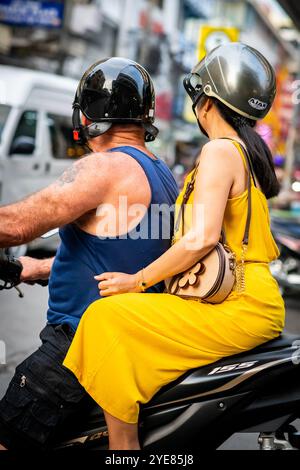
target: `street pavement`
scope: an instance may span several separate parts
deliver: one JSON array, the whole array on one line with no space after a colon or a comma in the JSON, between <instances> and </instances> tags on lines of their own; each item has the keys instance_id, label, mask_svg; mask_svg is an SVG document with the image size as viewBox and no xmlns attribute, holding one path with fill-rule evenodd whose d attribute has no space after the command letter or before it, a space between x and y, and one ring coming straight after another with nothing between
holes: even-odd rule
<instances>
[{"instance_id":1,"label":"street pavement","mask_svg":"<svg viewBox=\"0 0 300 470\"><path fill-rule=\"evenodd\" d=\"M48 292L47 288L43 288L39 286L32 286L22 285L22 290L24 293L24 298L19 298L16 290L0 292L0 341L4 342L6 346L6 364L1 366L1 355L0 358L0 397L2 397L13 374L15 366L24 359L39 346L39 333L44 326L46 321L47 301ZM300 334L300 297L291 297L286 300L287 313L286 324L286 332L296 334ZM232 437L222 448L227 449L257 449L257 434L240 434Z\"/></svg>"}]
</instances>

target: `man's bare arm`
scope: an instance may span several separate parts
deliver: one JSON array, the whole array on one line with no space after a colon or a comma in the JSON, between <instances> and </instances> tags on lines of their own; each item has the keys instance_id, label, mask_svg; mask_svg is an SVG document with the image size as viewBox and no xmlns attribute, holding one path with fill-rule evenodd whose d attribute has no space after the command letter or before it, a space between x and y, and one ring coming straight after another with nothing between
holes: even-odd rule
<instances>
[{"instance_id":1,"label":"man's bare arm","mask_svg":"<svg viewBox=\"0 0 300 470\"><path fill-rule=\"evenodd\" d=\"M88 211L94 209L100 204L109 182L114 171L109 158L102 158L94 153L76 162L64 172L60 178L48 187L14 204L0 207L0 247L14 246L29 242L50 230L72 222Z\"/></svg>"}]
</instances>

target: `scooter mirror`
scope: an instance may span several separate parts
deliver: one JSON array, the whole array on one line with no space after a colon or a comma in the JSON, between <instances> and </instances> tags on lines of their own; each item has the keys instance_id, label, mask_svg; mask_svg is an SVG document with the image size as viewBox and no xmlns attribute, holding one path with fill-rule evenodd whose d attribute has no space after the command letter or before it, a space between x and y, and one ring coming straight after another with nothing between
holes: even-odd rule
<instances>
[{"instance_id":1,"label":"scooter mirror","mask_svg":"<svg viewBox=\"0 0 300 470\"><path fill-rule=\"evenodd\" d=\"M42 235L40 238L45 239L47 239L59 233L59 229L57 228L52 230L51 230Z\"/></svg>"}]
</instances>

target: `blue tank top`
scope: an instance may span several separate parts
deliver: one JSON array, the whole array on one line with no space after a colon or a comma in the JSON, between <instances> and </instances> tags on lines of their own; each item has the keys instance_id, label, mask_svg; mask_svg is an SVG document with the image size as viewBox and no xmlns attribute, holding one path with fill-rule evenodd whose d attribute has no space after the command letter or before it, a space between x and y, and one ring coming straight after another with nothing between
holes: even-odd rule
<instances>
[{"instance_id":1,"label":"blue tank top","mask_svg":"<svg viewBox=\"0 0 300 470\"><path fill-rule=\"evenodd\" d=\"M169 210L175 203L178 193L177 185L167 165L160 159L153 160L146 154L133 147L117 147L109 150L126 153L136 160L142 167L148 180L152 193L150 205L147 212L135 229L125 236L118 236L110 238L99 237L83 231L74 223L62 227L59 232L61 241L53 265L49 282L49 295L48 324L61 324L66 323L76 330L81 317L89 305L100 297L98 289L98 283L93 276L106 272L123 272L133 274L149 264L163 254L170 246L170 241L173 229L173 212ZM159 293L163 291L163 282L152 287L147 291Z\"/></svg>"}]
</instances>

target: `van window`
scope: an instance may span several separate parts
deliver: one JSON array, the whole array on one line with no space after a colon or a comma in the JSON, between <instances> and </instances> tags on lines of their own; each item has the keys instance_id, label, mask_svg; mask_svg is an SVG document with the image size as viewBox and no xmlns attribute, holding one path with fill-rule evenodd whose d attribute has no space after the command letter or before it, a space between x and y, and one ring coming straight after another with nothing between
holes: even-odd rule
<instances>
[{"instance_id":1,"label":"van window","mask_svg":"<svg viewBox=\"0 0 300 470\"><path fill-rule=\"evenodd\" d=\"M83 148L76 144L73 139L73 131L71 118L64 116L52 114L47 114L48 120L48 125L50 132L52 150L52 154L54 158L61 159L72 159L81 157L85 153Z\"/></svg>"},{"instance_id":2,"label":"van window","mask_svg":"<svg viewBox=\"0 0 300 470\"><path fill-rule=\"evenodd\" d=\"M0 104L0 141L1 143L1 138L4 127L8 116L11 108L10 106Z\"/></svg>"},{"instance_id":3,"label":"van window","mask_svg":"<svg viewBox=\"0 0 300 470\"><path fill-rule=\"evenodd\" d=\"M35 149L36 141L37 119L37 111L24 111L20 118L19 122L12 141L9 154L17 154L29 156L33 154Z\"/></svg>"}]
</instances>

